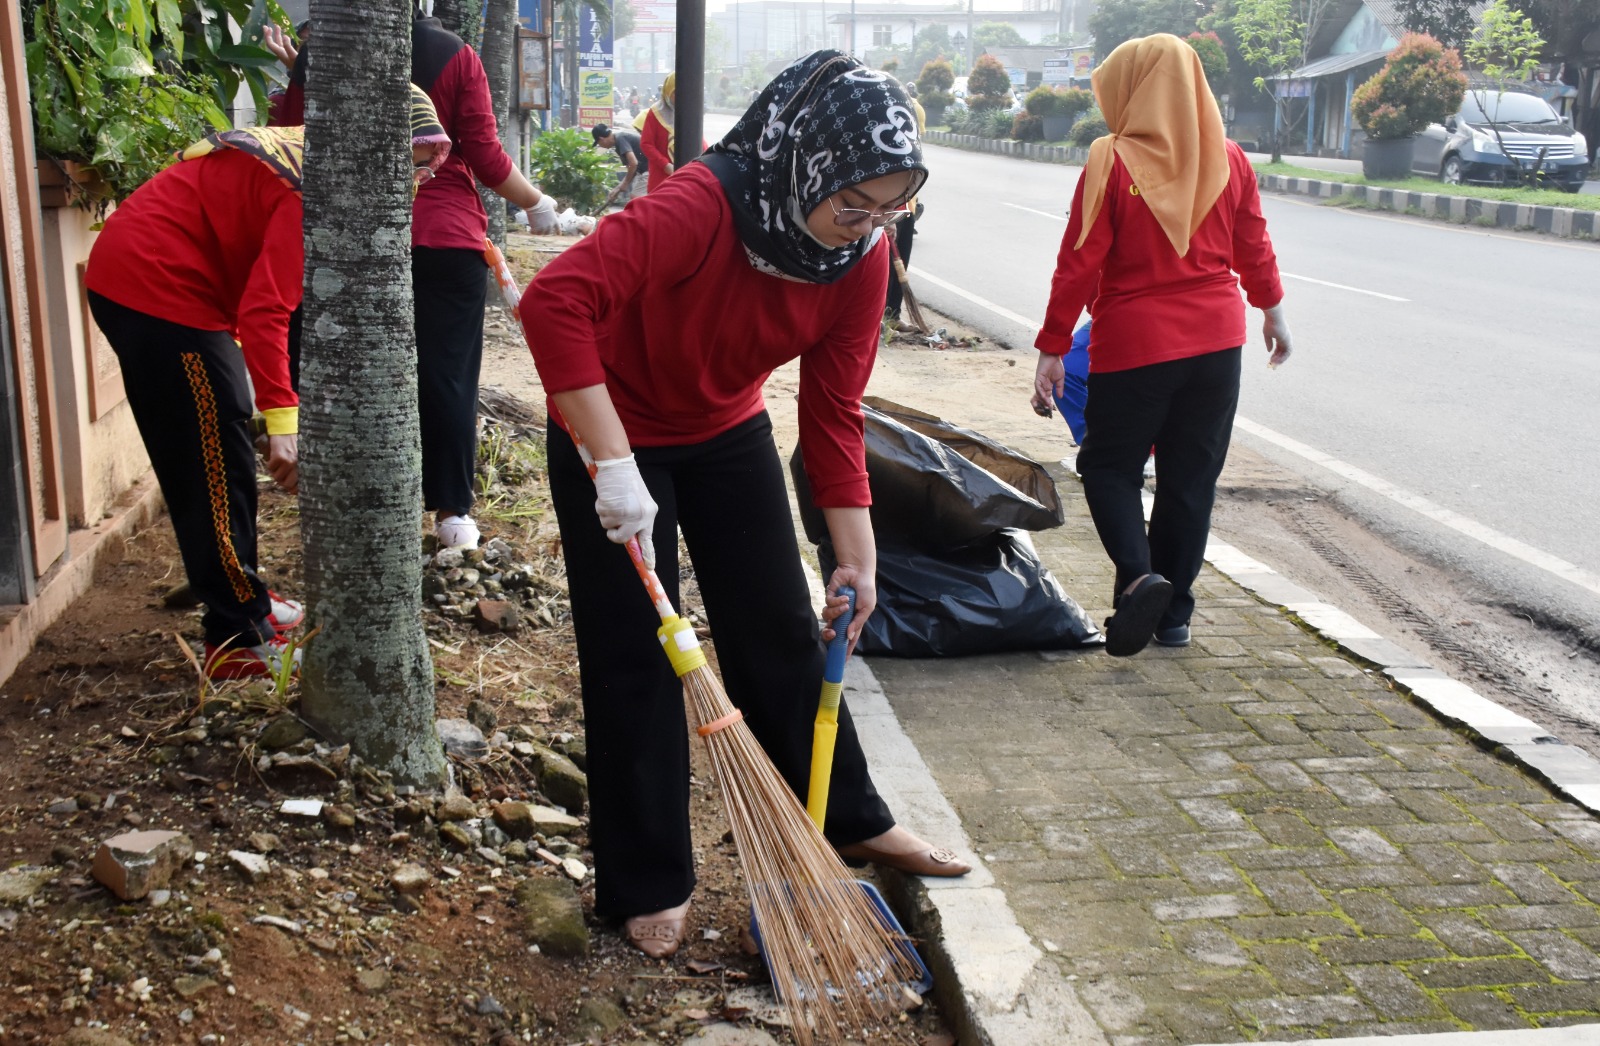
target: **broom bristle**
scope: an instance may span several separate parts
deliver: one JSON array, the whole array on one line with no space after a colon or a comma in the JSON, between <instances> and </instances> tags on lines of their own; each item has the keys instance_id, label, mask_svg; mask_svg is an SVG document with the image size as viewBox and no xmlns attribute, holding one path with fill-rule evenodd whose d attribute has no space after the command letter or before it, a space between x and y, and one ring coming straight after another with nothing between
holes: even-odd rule
<instances>
[{"instance_id":1,"label":"broom bristle","mask_svg":"<svg viewBox=\"0 0 1600 1046\"><path fill-rule=\"evenodd\" d=\"M740 721L706 736L707 747L727 812L775 990L790 1017L796 1041L805 1046L815 1040L837 1044L872 1030L893 1028L905 1006L904 988L920 979L909 941L887 922L817 828L744 722ZM698 668L681 677L698 723L711 723L735 711L711 668Z\"/></svg>"}]
</instances>

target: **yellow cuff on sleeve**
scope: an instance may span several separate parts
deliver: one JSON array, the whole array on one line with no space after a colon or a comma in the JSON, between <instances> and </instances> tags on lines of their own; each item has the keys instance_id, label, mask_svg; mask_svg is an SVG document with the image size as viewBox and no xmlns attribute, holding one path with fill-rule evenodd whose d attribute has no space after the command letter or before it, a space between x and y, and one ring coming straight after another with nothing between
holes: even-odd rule
<instances>
[{"instance_id":1,"label":"yellow cuff on sleeve","mask_svg":"<svg viewBox=\"0 0 1600 1046\"><path fill-rule=\"evenodd\" d=\"M261 411L266 421L266 428L268 435L294 435L298 433L298 406L292 407L272 408Z\"/></svg>"}]
</instances>

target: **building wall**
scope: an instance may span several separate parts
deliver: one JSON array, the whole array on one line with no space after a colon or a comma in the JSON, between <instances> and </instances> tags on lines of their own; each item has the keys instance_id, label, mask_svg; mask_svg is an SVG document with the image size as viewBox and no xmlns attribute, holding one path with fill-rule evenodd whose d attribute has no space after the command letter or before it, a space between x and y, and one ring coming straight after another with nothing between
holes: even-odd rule
<instances>
[{"instance_id":1,"label":"building wall","mask_svg":"<svg viewBox=\"0 0 1600 1046\"><path fill-rule=\"evenodd\" d=\"M77 207L48 207L42 210L49 317L57 409L61 435L63 484L69 523L73 529L90 527L104 516L112 503L149 468L149 462L126 400L117 359L89 314L81 276L97 233L91 231L92 213Z\"/></svg>"}]
</instances>

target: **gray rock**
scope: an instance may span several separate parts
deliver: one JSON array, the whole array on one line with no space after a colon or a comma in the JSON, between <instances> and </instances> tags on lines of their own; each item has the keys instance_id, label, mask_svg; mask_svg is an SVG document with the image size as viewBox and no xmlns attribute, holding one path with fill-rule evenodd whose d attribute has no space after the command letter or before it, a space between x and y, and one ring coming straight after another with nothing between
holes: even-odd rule
<instances>
[{"instance_id":1,"label":"gray rock","mask_svg":"<svg viewBox=\"0 0 1600 1046\"><path fill-rule=\"evenodd\" d=\"M586 747L586 739L579 737L557 746L557 750L568 757L578 768L586 772L587 768Z\"/></svg>"},{"instance_id":2,"label":"gray rock","mask_svg":"<svg viewBox=\"0 0 1600 1046\"><path fill-rule=\"evenodd\" d=\"M496 731L498 724L497 714L491 704L479 699L474 699L468 703L466 711L466 719L475 726L485 735L491 735Z\"/></svg>"},{"instance_id":3,"label":"gray rock","mask_svg":"<svg viewBox=\"0 0 1600 1046\"><path fill-rule=\"evenodd\" d=\"M433 564L436 569L442 572L447 572L460 568L465 560L464 552L458 548L443 549L434 557Z\"/></svg>"},{"instance_id":4,"label":"gray rock","mask_svg":"<svg viewBox=\"0 0 1600 1046\"><path fill-rule=\"evenodd\" d=\"M186 1000L210 990L218 987L218 983L210 977L202 976L180 976L173 981L173 989L177 995Z\"/></svg>"},{"instance_id":5,"label":"gray rock","mask_svg":"<svg viewBox=\"0 0 1600 1046\"><path fill-rule=\"evenodd\" d=\"M422 893L434 878L429 871L419 865L412 863L405 863L394 869L390 875L390 883L399 894L413 896Z\"/></svg>"},{"instance_id":6,"label":"gray rock","mask_svg":"<svg viewBox=\"0 0 1600 1046\"><path fill-rule=\"evenodd\" d=\"M491 805L491 812L494 823L499 829L512 838L525 840L531 838L535 830L532 814L533 804L517 801L507 801Z\"/></svg>"},{"instance_id":7,"label":"gray rock","mask_svg":"<svg viewBox=\"0 0 1600 1046\"><path fill-rule=\"evenodd\" d=\"M520 922L526 941L537 946L543 954L559 957L586 957L589 951L589 931L584 921L577 886L567 879L538 875L525 880L515 888L514 896L520 911Z\"/></svg>"},{"instance_id":8,"label":"gray rock","mask_svg":"<svg viewBox=\"0 0 1600 1046\"><path fill-rule=\"evenodd\" d=\"M75 797L52 802L47 808L47 812L52 815L69 815L79 812L80 807Z\"/></svg>"},{"instance_id":9,"label":"gray rock","mask_svg":"<svg viewBox=\"0 0 1600 1046\"><path fill-rule=\"evenodd\" d=\"M777 1040L762 1029L723 1022L719 1022L707 1026L696 1035L686 1041L697 1046L777 1046Z\"/></svg>"},{"instance_id":10,"label":"gray rock","mask_svg":"<svg viewBox=\"0 0 1600 1046\"><path fill-rule=\"evenodd\" d=\"M591 997L583 1001L578 1008L577 1029L586 1036L603 1039L609 1036L627 1023L628 1017L619 1004L609 999Z\"/></svg>"},{"instance_id":11,"label":"gray rock","mask_svg":"<svg viewBox=\"0 0 1600 1046\"><path fill-rule=\"evenodd\" d=\"M439 820L444 822L472 820L478 816L476 805L469 799L459 793L452 793L439 803L435 814Z\"/></svg>"},{"instance_id":12,"label":"gray rock","mask_svg":"<svg viewBox=\"0 0 1600 1046\"><path fill-rule=\"evenodd\" d=\"M60 1046L132 1046L129 1040L123 1037L102 1029L82 1028L73 1028L55 1042Z\"/></svg>"},{"instance_id":13,"label":"gray rock","mask_svg":"<svg viewBox=\"0 0 1600 1046\"><path fill-rule=\"evenodd\" d=\"M469 831L459 822L447 822L439 826L440 839L460 850L469 851L477 847L477 842Z\"/></svg>"},{"instance_id":14,"label":"gray rock","mask_svg":"<svg viewBox=\"0 0 1600 1046\"><path fill-rule=\"evenodd\" d=\"M553 802L571 811L583 811L587 795L587 776L572 761L552 750L546 749L542 754L539 776L539 790Z\"/></svg>"},{"instance_id":15,"label":"gray rock","mask_svg":"<svg viewBox=\"0 0 1600 1046\"><path fill-rule=\"evenodd\" d=\"M492 995L485 995L477 1002L476 1013L481 1016L505 1016L505 1009Z\"/></svg>"},{"instance_id":16,"label":"gray rock","mask_svg":"<svg viewBox=\"0 0 1600 1046\"><path fill-rule=\"evenodd\" d=\"M55 867L35 867L23 866L0 871L0 904L24 904L60 873L60 869Z\"/></svg>"},{"instance_id":17,"label":"gray rock","mask_svg":"<svg viewBox=\"0 0 1600 1046\"><path fill-rule=\"evenodd\" d=\"M258 744L269 752L287 748L299 743L308 737L308 730L304 723L293 714L285 713L271 720L262 731Z\"/></svg>"},{"instance_id":18,"label":"gray rock","mask_svg":"<svg viewBox=\"0 0 1600 1046\"><path fill-rule=\"evenodd\" d=\"M436 728L447 754L466 759L479 759L487 753L487 746L483 732L476 726L466 720L458 719L438 719L436 723Z\"/></svg>"},{"instance_id":19,"label":"gray rock","mask_svg":"<svg viewBox=\"0 0 1600 1046\"><path fill-rule=\"evenodd\" d=\"M389 970L381 968L358 971L357 978L362 990L368 994L376 995L386 992L392 984L393 976Z\"/></svg>"},{"instance_id":20,"label":"gray rock","mask_svg":"<svg viewBox=\"0 0 1600 1046\"><path fill-rule=\"evenodd\" d=\"M238 850L228 852L228 859L249 883L261 883L270 873L270 862L264 855Z\"/></svg>"},{"instance_id":21,"label":"gray rock","mask_svg":"<svg viewBox=\"0 0 1600 1046\"><path fill-rule=\"evenodd\" d=\"M121 899L127 900L145 897L151 890L168 886L172 876L194 856L194 846L189 837L180 832L150 830L124 833L103 841L96 854L92 868L92 875Z\"/></svg>"}]
</instances>

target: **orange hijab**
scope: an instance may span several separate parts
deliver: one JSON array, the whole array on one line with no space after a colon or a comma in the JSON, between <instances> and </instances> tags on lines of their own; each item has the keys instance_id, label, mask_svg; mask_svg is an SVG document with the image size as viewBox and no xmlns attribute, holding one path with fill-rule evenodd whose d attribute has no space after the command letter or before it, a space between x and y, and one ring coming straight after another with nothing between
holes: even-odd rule
<instances>
[{"instance_id":1,"label":"orange hijab","mask_svg":"<svg viewBox=\"0 0 1600 1046\"><path fill-rule=\"evenodd\" d=\"M1093 72L1093 90L1111 132L1093 142L1083 174L1082 230L1074 249L1080 249L1101 209L1115 158L1120 156L1139 193L1181 258L1187 254L1190 238L1212 208L1230 178L1222 120L1196 52L1184 41L1169 33L1128 40L1116 48Z\"/></svg>"}]
</instances>

